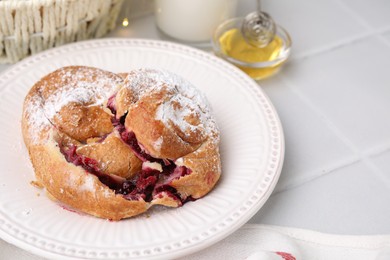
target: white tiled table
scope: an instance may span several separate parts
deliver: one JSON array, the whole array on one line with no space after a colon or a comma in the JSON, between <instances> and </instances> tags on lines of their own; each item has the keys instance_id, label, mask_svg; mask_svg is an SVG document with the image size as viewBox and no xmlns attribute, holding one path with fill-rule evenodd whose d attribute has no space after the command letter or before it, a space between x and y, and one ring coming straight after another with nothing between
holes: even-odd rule
<instances>
[{"instance_id":1,"label":"white tiled table","mask_svg":"<svg viewBox=\"0 0 390 260\"><path fill-rule=\"evenodd\" d=\"M390 0L319 0L315 1L303 0L270 0L263 3L264 9L270 13L277 22L289 31L293 40L293 49L290 61L279 74L259 83L276 107L284 129L286 144L285 162L279 182L274 192L263 208L249 222L309 229L327 233L358 235L383 234L390 234L390 17ZM149 14L131 21L129 29L117 29L109 36L149 38L167 40L155 27L153 14ZM243 15L255 9L254 1L240 0L239 15ZM10 256L19 250L0 241L0 247L5 248L5 256ZM20 259L32 259L30 255L22 255Z\"/></svg>"}]
</instances>

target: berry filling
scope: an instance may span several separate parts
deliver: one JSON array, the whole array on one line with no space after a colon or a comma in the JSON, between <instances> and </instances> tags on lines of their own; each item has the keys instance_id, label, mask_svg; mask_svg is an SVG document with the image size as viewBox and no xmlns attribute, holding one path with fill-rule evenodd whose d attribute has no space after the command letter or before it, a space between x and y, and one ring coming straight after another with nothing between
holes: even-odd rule
<instances>
[{"instance_id":1,"label":"berry filling","mask_svg":"<svg viewBox=\"0 0 390 260\"><path fill-rule=\"evenodd\" d=\"M122 141L129 145L132 150L137 157L142 161L145 162L147 161L152 162L157 162L163 165L168 166L175 163L167 159L161 159L155 158L150 155L142 148L138 142L134 133L130 131L130 132L126 130L123 124L120 124L116 126L116 128L120 134Z\"/></svg>"},{"instance_id":2,"label":"berry filling","mask_svg":"<svg viewBox=\"0 0 390 260\"><path fill-rule=\"evenodd\" d=\"M111 112L112 114L116 115L116 104L115 102L116 94L112 95L108 100L107 103L107 107Z\"/></svg>"},{"instance_id":3,"label":"berry filling","mask_svg":"<svg viewBox=\"0 0 390 260\"><path fill-rule=\"evenodd\" d=\"M127 132L124 126L122 126L117 127L117 128L120 134L121 138L126 144L130 146L130 147L136 156L143 162L148 161L152 162L159 161L159 159L154 158L145 152L139 145L135 135L133 132Z\"/></svg>"},{"instance_id":4,"label":"berry filling","mask_svg":"<svg viewBox=\"0 0 390 260\"><path fill-rule=\"evenodd\" d=\"M60 150L67 162L72 163L77 166L81 166L85 171L98 177L99 181L111 189L117 194L122 194L125 199L132 200L137 200L142 199L147 202L151 201L155 198L161 198L167 196L177 201L180 206L186 202L196 200L189 196L184 196L178 193L176 189L169 185L172 181L186 175L190 174L192 171L184 166L176 166L172 160L154 158L146 152L138 142L134 133L126 130L124 125L127 113L118 119L116 117L116 112L115 95L110 97L107 103L107 108L113 113L112 123L120 134L121 138L130 148L139 159L144 162L142 169L134 178L128 180L118 176L104 173L99 169L97 161L82 155L77 154L77 146L72 145L68 147L60 145ZM158 165L154 167L149 166L154 164ZM103 141L106 136L103 136L102 139Z\"/></svg>"},{"instance_id":5,"label":"berry filling","mask_svg":"<svg viewBox=\"0 0 390 260\"><path fill-rule=\"evenodd\" d=\"M148 203L158 194L162 195L163 191L170 197L180 201L180 205L189 199L187 198L182 198L172 186L169 186L169 182L174 179L183 176L188 170L182 170L185 166L176 167L172 167L172 164L168 166L163 166L163 172L147 167L142 169L140 173L137 174L135 178L129 180L113 175L106 174L100 171L97 161L82 155L77 154L77 147L73 145L73 146L67 148L62 146L60 150L67 162L72 163L77 166L80 166L89 173L95 175L106 186L115 191L115 193L124 195L124 198L131 200L137 200L141 198Z\"/></svg>"},{"instance_id":6,"label":"berry filling","mask_svg":"<svg viewBox=\"0 0 390 260\"><path fill-rule=\"evenodd\" d=\"M63 146L60 146L60 151L64 156L67 162L72 163L77 166L80 166L89 173L93 174L93 175L97 176L100 181L111 189L115 190L115 191L119 190L123 182L123 178L113 175L109 175L101 172L98 166L98 162L95 160L76 153L77 147L73 145L67 148Z\"/></svg>"}]
</instances>

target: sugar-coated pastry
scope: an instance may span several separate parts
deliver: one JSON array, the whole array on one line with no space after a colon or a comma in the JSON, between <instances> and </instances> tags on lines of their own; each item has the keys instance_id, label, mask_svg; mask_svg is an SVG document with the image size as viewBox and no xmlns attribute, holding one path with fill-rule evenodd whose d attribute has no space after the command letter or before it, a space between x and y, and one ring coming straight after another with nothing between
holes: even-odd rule
<instances>
[{"instance_id":1,"label":"sugar-coated pastry","mask_svg":"<svg viewBox=\"0 0 390 260\"><path fill-rule=\"evenodd\" d=\"M134 216L144 212L153 205L157 204L172 207L178 207L189 201L203 197L216 185L221 173L221 165L219 151L219 132L206 100L198 90L179 76L163 70L147 69L134 70L127 73L116 74L96 68L79 66L71 66L59 69L45 76L32 87L25 99L22 121L22 132L34 168L37 181L56 199L78 210L98 217L117 220Z\"/></svg>"}]
</instances>

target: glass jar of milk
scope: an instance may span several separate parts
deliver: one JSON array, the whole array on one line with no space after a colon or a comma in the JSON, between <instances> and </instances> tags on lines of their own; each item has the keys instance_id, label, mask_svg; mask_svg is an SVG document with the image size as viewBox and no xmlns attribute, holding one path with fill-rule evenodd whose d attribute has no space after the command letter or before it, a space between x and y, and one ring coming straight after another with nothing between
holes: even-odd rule
<instances>
[{"instance_id":1,"label":"glass jar of milk","mask_svg":"<svg viewBox=\"0 0 390 260\"><path fill-rule=\"evenodd\" d=\"M201 42L210 41L214 31L221 22L235 16L238 2L238 0L155 0L155 13L157 26L166 34L181 41L194 42Z\"/></svg>"}]
</instances>

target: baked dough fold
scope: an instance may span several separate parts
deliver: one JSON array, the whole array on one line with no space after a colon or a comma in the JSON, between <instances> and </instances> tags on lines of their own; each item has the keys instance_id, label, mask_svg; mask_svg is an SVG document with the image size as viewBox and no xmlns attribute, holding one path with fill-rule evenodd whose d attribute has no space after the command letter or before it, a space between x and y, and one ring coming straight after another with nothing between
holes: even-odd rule
<instances>
[{"instance_id":1,"label":"baked dough fold","mask_svg":"<svg viewBox=\"0 0 390 260\"><path fill-rule=\"evenodd\" d=\"M34 85L26 96L23 109L22 124L23 137L30 156L37 180L57 200L75 209L98 217L117 220L134 216L144 212L153 205L157 204L172 207L182 206L186 202L203 197L216 185L221 173L221 165L219 151L219 131L206 100L200 92L189 83L175 74L166 71L150 69L140 69L118 74L91 67L71 66L59 69L45 76Z\"/></svg>"}]
</instances>

